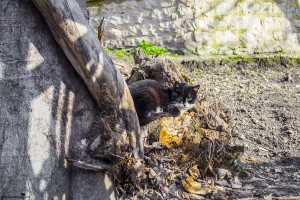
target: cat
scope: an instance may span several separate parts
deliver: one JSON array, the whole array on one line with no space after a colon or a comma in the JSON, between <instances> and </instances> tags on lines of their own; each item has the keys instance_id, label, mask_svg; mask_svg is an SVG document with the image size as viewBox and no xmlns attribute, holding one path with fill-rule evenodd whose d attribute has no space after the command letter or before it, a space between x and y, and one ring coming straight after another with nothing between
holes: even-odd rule
<instances>
[{"instance_id":1,"label":"cat","mask_svg":"<svg viewBox=\"0 0 300 200\"><path fill-rule=\"evenodd\" d=\"M182 114L192 108L195 104L197 100L197 93L200 86L199 85L191 86L186 83L175 82L173 87L167 87L155 80L146 79L146 80L137 81L130 85L129 84L129 89L132 96L140 124L140 126L144 126L157 119L161 117L176 117Z\"/></svg>"}]
</instances>

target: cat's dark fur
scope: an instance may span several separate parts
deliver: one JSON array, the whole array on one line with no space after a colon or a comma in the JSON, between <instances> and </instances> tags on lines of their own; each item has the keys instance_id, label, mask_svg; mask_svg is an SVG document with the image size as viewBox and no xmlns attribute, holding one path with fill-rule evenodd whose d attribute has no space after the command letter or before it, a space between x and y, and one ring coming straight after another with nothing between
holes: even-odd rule
<instances>
[{"instance_id":1,"label":"cat's dark fur","mask_svg":"<svg viewBox=\"0 0 300 200\"><path fill-rule=\"evenodd\" d=\"M191 86L185 83L180 83L176 82L172 87L168 87L164 86L159 82L154 80L146 79L147 80L138 81L134 83L129 86L130 91L133 98L136 110L139 120L141 126L146 125L158 118L163 117L168 117L172 116L174 117L178 116L183 113L192 108L196 102L197 98L197 93L200 86L199 85Z\"/></svg>"}]
</instances>

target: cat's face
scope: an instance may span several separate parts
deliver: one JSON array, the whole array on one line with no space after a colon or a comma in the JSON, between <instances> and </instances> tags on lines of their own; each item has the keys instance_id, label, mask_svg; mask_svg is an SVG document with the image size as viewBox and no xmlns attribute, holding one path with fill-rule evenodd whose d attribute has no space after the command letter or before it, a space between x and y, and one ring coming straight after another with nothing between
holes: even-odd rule
<instances>
[{"instance_id":1,"label":"cat's face","mask_svg":"<svg viewBox=\"0 0 300 200\"><path fill-rule=\"evenodd\" d=\"M174 84L171 96L171 104L175 105L181 112L181 113L185 112L190 109L194 106L197 100L197 93L199 89L200 85L192 86L191 86L186 83L181 83L175 82L175 84Z\"/></svg>"}]
</instances>

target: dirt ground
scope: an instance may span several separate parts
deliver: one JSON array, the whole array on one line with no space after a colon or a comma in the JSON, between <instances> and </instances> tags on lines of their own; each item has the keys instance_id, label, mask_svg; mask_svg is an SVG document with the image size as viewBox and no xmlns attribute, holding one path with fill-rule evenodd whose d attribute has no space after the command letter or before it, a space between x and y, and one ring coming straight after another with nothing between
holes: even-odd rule
<instances>
[{"instance_id":1,"label":"dirt ground","mask_svg":"<svg viewBox=\"0 0 300 200\"><path fill-rule=\"evenodd\" d=\"M230 186L226 189L231 192L231 199L300 199L300 116L300 72L299 63L295 63L288 65L285 60L275 61L271 59L256 59L252 61L243 61L213 60L197 61L193 58L187 57L171 58L188 76L195 83L201 85L201 92L207 92L209 99L212 101L220 99L232 110L236 124L235 141L246 146L246 150L241 160L242 166L247 172L247 177L240 177L241 187L235 188ZM114 57L112 58L122 69L122 65L132 65L132 61L125 61L118 58ZM281 196L286 196L282 198L277 198Z\"/></svg>"},{"instance_id":2,"label":"dirt ground","mask_svg":"<svg viewBox=\"0 0 300 200\"><path fill-rule=\"evenodd\" d=\"M207 90L211 99L220 99L231 108L234 114L237 125L236 129L237 139L244 143L246 147L246 151L241 161L243 165L248 171L248 177L241 179L243 187L239 189L235 192L239 198L248 197L261 198L269 196L296 196L300 199L300 123L300 72L299 63L292 66L283 66L281 63L269 62L266 58L265 61L247 62L205 62L187 62L183 69L192 77L194 82L200 83L203 90Z\"/></svg>"}]
</instances>

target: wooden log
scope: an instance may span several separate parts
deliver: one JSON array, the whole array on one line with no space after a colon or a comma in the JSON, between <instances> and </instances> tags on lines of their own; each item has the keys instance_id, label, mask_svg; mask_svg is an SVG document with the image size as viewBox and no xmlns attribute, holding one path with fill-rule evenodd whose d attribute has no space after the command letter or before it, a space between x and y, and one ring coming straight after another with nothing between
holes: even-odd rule
<instances>
[{"instance_id":1,"label":"wooden log","mask_svg":"<svg viewBox=\"0 0 300 200\"><path fill-rule=\"evenodd\" d=\"M97 37L89 25L76 1L70 0L31 0L33 2L45 19L54 37L75 69L81 77L98 105L102 113L109 115L108 119L113 120L107 122L112 130L118 130L117 132L111 131L113 139L120 138L120 134L126 132L129 139L130 147L135 155L143 156L143 143L140 134L140 129L138 120L133 101L127 86L121 74L113 62L103 49ZM117 146L124 146L129 145L125 140L114 140ZM114 155L116 152L112 152Z\"/></svg>"}]
</instances>

